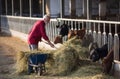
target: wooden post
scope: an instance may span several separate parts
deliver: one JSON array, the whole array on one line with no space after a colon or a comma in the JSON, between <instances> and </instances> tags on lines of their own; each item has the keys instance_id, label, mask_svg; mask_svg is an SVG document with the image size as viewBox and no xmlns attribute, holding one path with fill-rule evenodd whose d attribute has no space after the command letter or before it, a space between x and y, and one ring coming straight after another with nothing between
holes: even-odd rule
<instances>
[{"instance_id":1,"label":"wooden post","mask_svg":"<svg viewBox=\"0 0 120 79\"><path fill-rule=\"evenodd\" d=\"M50 0L47 0L45 3L45 12L46 14L50 14Z\"/></svg>"}]
</instances>

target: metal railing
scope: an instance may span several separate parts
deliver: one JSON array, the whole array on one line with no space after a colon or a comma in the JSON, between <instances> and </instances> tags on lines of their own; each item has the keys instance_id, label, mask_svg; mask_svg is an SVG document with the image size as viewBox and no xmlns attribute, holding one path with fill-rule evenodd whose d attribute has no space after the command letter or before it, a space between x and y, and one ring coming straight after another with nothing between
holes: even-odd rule
<instances>
[{"instance_id":1,"label":"metal railing","mask_svg":"<svg viewBox=\"0 0 120 79\"><path fill-rule=\"evenodd\" d=\"M56 19L51 19L50 23L47 25L46 30L47 34L51 41L54 41L55 37L59 34L59 29L55 27L57 26L55 25L58 25L58 23L61 25L64 23L68 25L69 26L71 26L71 30L77 30L77 27L80 31L80 29L85 28L86 32L86 34L92 34L93 38L94 38L93 42L97 42L99 47L100 47L105 44L108 43L108 50L110 50L113 46L114 44L114 58L115 60L119 60L119 38L120 34L119 36L120 28L120 22L114 21L106 21L94 20L78 19L70 19L58 18ZM1 16L1 24L2 28L6 28L14 30L19 32L28 33L28 31L29 31L36 20L40 20L40 18L31 18L19 17L5 16ZM62 39L65 41L66 41L67 37L67 36Z\"/></svg>"},{"instance_id":2,"label":"metal railing","mask_svg":"<svg viewBox=\"0 0 120 79\"><path fill-rule=\"evenodd\" d=\"M110 50L114 45L114 58L115 60L119 60L119 37L118 33L120 32L119 28L120 30L120 22L112 21L106 21L94 20L78 19L69 19L60 18L56 19L52 19L49 25L48 26L50 27L47 27L47 33L50 39L53 41L56 36L57 36L59 31L56 27L56 24L57 26L59 21L61 26L64 23L70 25L71 25L71 30L76 30L78 28L79 30L85 28L86 30L86 34L92 34L92 35L94 39L93 41L98 43L99 48L100 47L107 43L108 43L108 50ZM63 40L65 41L66 40L66 36Z\"/></svg>"}]
</instances>

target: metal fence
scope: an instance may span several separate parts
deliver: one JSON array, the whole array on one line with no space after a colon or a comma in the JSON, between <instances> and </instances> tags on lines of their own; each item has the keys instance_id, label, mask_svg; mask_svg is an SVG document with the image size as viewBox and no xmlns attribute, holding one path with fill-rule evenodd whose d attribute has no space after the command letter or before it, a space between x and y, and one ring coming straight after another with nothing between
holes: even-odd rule
<instances>
[{"instance_id":1,"label":"metal fence","mask_svg":"<svg viewBox=\"0 0 120 79\"><path fill-rule=\"evenodd\" d=\"M77 19L69 19L59 18L56 20L57 19L51 20L51 21L47 28L47 33L50 39L53 41L56 35L57 37L59 30L55 27L58 23L59 21L61 26L64 23L70 25L71 25L71 30L76 30L76 28L80 29L85 28L86 30L86 34L90 34L92 35L94 39L93 41L98 43L99 48L100 47L107 43L108 43L108 50L110 50L114 45L114 58L115 60L119 60L119 42L120 22L112 21L107 21L93 20ZM63 40L65 41L66 40L66 36Z\"/></svg>"},{"instance_id":2,"label":"metal fence","mask_svg":"<svg viewBox=\"0 0 120 79\"><path fill-rule=\"evenodd\" d=\"M90 34L92 35L94 39L93 41L98 43L99 47L100 47L105 44L108 43L108 50L110 50L113 46L114 44L114 58L115 60L119 60L119 44L120 28L120 22L111 21L107 21L93 20L77 19L70 19L58 18L56 19L51 19L50 23L47 25L46 30L47 34L51 41L54 41L55 37L59 34L59 29L56 28L56 24L57 26L59 21L60 25L62 25L64 23L70 25L71 25L71 30L76 30L77 27L80 31L80 29L85 28L86 32L86 34ZM1 28L4 29L2 28L7 28L8 30L10 29L20 32L27 34L28 34L28 33L35 21L41 19L39 18L31 18L19 17L5 16L1 16ZM66 41L67 37L67 36L62 39L65 41Z\"/></svg>"}]
</instances>

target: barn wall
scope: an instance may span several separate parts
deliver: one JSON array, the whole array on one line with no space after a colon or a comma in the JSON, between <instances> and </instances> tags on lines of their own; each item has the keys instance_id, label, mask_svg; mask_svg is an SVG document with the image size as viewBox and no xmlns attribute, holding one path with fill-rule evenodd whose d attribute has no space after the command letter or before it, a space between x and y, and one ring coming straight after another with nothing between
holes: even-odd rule
<instances>
[{"instance_id":1,"label":"barn wall","mask_svg":"<svg viewBox=\"0 0 120 79\"><path fill-rule=\"evenodd\" d=\"M24 17L20 17L16 16L18 17L14 16L2 16L1 19L1 26L2 30L4 30L8 32L9 33L11 33L10 29L11 30L13 30L21 33L28 34L31 28L36 21L41 19L43 18L36 18ZM51 19L51 22L47 25L50 27L46 27L46 32L51 41L53 41L55 36L56 36L57 32L57 31L56 27L55 27L57 23L56 21L57 20L53 21L54 19Z\"/></svg>"},{"instance_id":2,"label":"barn wall","mask_svg":"<svg viewBox=\"0 0 120 79\"><path fill-rule=\"evenodd\" d=\"M28 34L29 31L34 23L37 19L32 19L25 17L27 18L23 17L25 18L20 17L6 16L2 16L1 19L1 28L8 31L11 29L13 30L27 34Z\"/></svg>"}]
</instances>

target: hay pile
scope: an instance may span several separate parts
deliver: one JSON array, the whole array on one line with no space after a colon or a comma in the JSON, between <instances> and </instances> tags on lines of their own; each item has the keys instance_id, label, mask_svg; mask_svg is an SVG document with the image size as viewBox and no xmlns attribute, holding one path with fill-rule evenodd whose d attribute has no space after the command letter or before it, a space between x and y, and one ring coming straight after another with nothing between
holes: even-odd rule
<instances>
[{"instance_id":1,"label":"hay pile","mask_svg":"<svg viewBox=\"0 0 120 79\"><path fill-rule=\"evenodd\" d=\"M74 69L77 64L78 58L78 54L77 56L76 50L69 46L67 47L65 47L54 53L56 54L53 55L54 61L54 65L52 67L54 72L53 73L53 74L60 75L65 75L69 74L69 71L70 73L72 69L73 71L73 67Z\"/></svg>"},{"instance_id":2,"label":"hay pile","mask_svg":"<svg viewBox=\"0 0 120 79\"><path fill-rule=\"evenodd\" d=\"M18 52L17 55L17 61L15 66L16 70L15 74L16 73L21 74L21 73L25 73L27 70L27 54L30 52L26 52L20 51L22 52Z\"/></svg>"},{"instance_id":3,"label":"hay pile","mask_svg":"<svg viewBox=\"0 0 120 79\"><path fill-rule=\"evenodd\" d=\"M16 58L17 60L15 66L15 70L16 68L15 74L26 74L27 73L28 65L28 57L30 54L37 53L35 54L40 53L46 53L46 51L48 55L50 52L51 51L47 51L43 50L44 51L31 51L33 52L29 51L25 51L27 52L22 51L18 52ZM51 55L49 55L50 58L52 54L51 52Z\"/></svg>"},{"instance_id":4,"label":"hay pile","mask_svg":"<svg viewBox=\"0 0 120 79\"><path fill-rule=\"evenodd\" d=\"M19 74L24 74L28 72L26 72L27 70L27 59L28 55L30 55L32 53L39 53L43 52L44 53L48 53L49 55L49 56L46 63L47 75L54 75L59 76L57 75L61 76L66 75L69 77L73 77L75 79L108 79L106 78L110 79L114 79L114 78L108 75L103 74L102 70L102 66L98 63L93 63L88 60L89 53L88 52L88 48L84 47L82 47L82 41L77 39L75 38L77 37L73 38L72 38L63 44L63 46L60 46L62 47L58 49L53 51L47 51L43 50L43 51L25 52L20 52L17 54L16 71Z\"/></svg>"},{"instance_id":5,"label":"hay pile","mask_svg":"<svg viewBox=\"0 0 120 79\"><path fill-rule=\"evenodd\" d=\"M62 47L57 50L53 53L53 60L54 64L52 65L51 66L52 70L49 71L53 73L51 74L58 75L67 75L73 71L78 66L79 60L83 59L87 59L88 55L88 51L87 53L88 49L87 48L81 47L81 41L82 40L76 39L76 37L69 39L68 41L64 43Z\"/></svg>"},{"instance_id":6,"label":"hay pile","mask_svg":"<svg viewBox=\"0 0 120 79\"><path fill-rule=\"evenodd\" d=\"M58 75L65 75L69 74L72 70L76 70L73 68L77 67L79 59L86 59L88 55L87 52L87 48L81 47L81 41L77 39L76 38L75 36L74 38L72 38L65 43L64 42L63 46L60 46L62 47L58 49L53 51L34 51L37 53L41 53L41 52L45 53L49 53L49 58L48 58L46 63L46 67L49 73L50 72L51 74ZM27 58L29 54L33 53L35 52L19 52L17 55L16 69L16 73L20 74L22 73L26 73L27 69Z\"/></svg>"}]
</instances>

